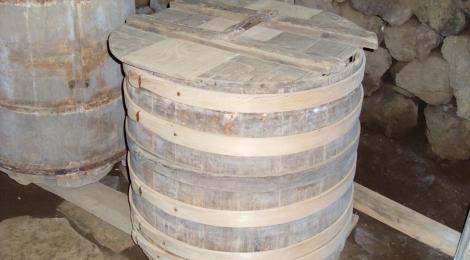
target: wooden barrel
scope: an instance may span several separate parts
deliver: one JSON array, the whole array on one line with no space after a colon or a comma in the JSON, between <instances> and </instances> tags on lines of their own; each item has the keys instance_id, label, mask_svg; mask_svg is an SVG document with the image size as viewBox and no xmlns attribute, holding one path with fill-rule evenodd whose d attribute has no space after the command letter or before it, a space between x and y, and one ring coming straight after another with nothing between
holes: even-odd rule
<instances>
[{"instance_id":1,"label":"wooden barrel","mask_svg":"<svg viewBox=\"0 0 470 260\"><path fill-rule=\"evenodd\" d=\"M170 8L152 16L130 16L126 24L110 35L110 49L123 63L126 76L124 91L127 114L126 131L129 150L128 163L131 179L130 200L132 211L134 239L151 259L333 259L338 256L351 229L353 181L360 124L358 120L363 94L361 85L365 63L363 47L375 48L377 43L374 35L333 14L274 1L256 1L247 6L229 5L225 2L180 0L172 3Z\"/></svg>"},{"instance_id":2,"label":"wooden barrel","mask_svg":"<svg viewBox=\"0 0 470 260\"><path fill-rule=\"evenodd\" d=\"M124 114L121 94L122 76L120 65L108 54L107 39L110 32L125 22L126 17L134 13L134 0L69 0L57 1L23 0L8 0L0 2L0 170L7 173L19 182L26 184L31 182L65 186L78 186L96 181L108 173L114 163L122 159L125 152L123 133L123 125Z\"/></svg>"}]
</instances>

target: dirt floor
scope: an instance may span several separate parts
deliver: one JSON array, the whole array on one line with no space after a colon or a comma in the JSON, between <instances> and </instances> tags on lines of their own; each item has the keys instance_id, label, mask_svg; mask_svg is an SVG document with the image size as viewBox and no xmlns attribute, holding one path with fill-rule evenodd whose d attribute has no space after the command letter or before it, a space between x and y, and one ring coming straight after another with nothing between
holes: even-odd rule
<instances>
[{"instance_id":1,"label":"dirt floor","mask_svg":"<svg viewBox=\"0 0 470 260\"><path fill-rule=\"evenodd\" d=\"M356 181L384 195L456 230L462 229L468 207L470 203L470 161L452 162L439 160L431 153L427 144L421 127L411 134L397 139L385 137L381 134L364 128L360 146ZM105 259L146 259L138 247L133 246L117 253L103 244L97 235L81 227L76 219L70 219L71 214L63 214L64 210L59 211L58 207L63 201L59 198L41 189L34 185L22 186L11 180L5 174L0 174L0 221L19 216L29 216L43 218L63 217L68 218L73 228L88 240L98 246L105 254ZM364 215L360 214L360 218L357 226L349 238L343 253L340 259L452 259ZM101 182L122 190L126 190L126 183L122 180L118 165L109 176Z\"/></svg>"}]
</instances>

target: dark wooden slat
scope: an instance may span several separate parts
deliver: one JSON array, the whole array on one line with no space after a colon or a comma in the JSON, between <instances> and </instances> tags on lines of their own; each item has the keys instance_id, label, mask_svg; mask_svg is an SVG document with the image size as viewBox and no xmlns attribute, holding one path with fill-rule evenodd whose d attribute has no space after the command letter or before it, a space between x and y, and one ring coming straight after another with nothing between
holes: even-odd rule
<instances>
[{"instance_id":1,"label":"dark wooden slat","mask_svg":"<svg viewBox=\"0 0 470 260\"><path fill-rule=\"evenodd\" d=\"M271 49L267 50L260 46L251 46L247 44L239 44L229 40L227 34L225 38L220 34L215 32L203 29L174 24L167 23L153 16L134 16L127 19L127 25L143 30L160 34L166 36L202 44L213 47L234 52L239 52L264 59L291 65L298 67L306 68L326 74L337 70L341 65L338 60L326 57L320 57L313 59L309 56L298 53L286 53L286 51L281 49L277 50Z\"/></svg>"},{"instance_id":2,"label":"dark wooden slat","mask_svg":"<svg viewBox=\"0 0 470 260\"><path fill-rule=\"evenodd\" d=\"M470 260L470 212L469 210L467 217L463 232L462 233L457 250L454 260Z\"/></svg>"},{"instance_id":3,"label":"dark wooden slat","mask_svg":"<svg viewBox=\"0 0 470 260\"><path fill-rule=\"evenodd\" d=\"M455 254L460 235L460 233L421 214L381 195L359 184L355 183L354 204L354 208L363 213L401 232L450 256Z\"/></svg>"},{"instance_id":4,"label":"dark wooden slat","mask_svg":"<svg viewBox=\"0 0 470 260\"><path fill-rule=\"evenodd\" d=\"M367 31L360 28L351 22L343 18L333 14L323 12L309 19L302 19L291 17L276 17L266 24L266 26L275 29L299 33L307 35L320 37L338 41L346 44L358 47L363 47L371 49L377 49L378 45L378 41L376 35L372 32Z\"/></svg>"},{"instance_id":5,"label":"dark wooden slat","mask_svg":"<svg viewBox=\"0 0 470 260\"><path fill-rule=\"evenodd\" d=\"M241 7L230 5L220 2L212 2L196 0L177 0L172 2L171 3L171 7L179 10L184 10L203 14L213 16L217 16L229 19L234 19L236 20L241 19L245 19L258 14L256 11L249 9Z\"/></svg>"}]
</instances>

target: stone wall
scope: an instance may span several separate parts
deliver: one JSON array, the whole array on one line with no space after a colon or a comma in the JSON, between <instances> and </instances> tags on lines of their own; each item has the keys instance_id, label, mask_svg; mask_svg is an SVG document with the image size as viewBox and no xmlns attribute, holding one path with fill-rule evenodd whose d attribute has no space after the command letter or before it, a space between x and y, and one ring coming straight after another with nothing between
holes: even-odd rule
<instances>
[{"instance_id":1,"label":"stone wall","mask_svg":"<svg viewBox=\"0 0 470 260\"><path fill-rule=\"evenodd\" d=\"M162 9L167 7L170 1L171 0L136 0L136 13L139 14L151 14L157 12Z\"/></svg>"},{"instance_id":2,"label":"stone wall","mask_svg":"<svg viewBox=\"0 0 470 260\"><path fill-rule=\"evenodd\" d=\"M367 64L364 85L366 95L361 121L367 126L381 129L387 136L398 136L404 134L417 126L420 109L426 121L426 136L433 152L443 159L462 160L470 158L470 25L470 0L295 0L296 4L332 11L351 20L361 26L377 33L381 47L374 51L367 51ZM417 105L424 106L424 113Z\"/></svg>"}]
</instances>

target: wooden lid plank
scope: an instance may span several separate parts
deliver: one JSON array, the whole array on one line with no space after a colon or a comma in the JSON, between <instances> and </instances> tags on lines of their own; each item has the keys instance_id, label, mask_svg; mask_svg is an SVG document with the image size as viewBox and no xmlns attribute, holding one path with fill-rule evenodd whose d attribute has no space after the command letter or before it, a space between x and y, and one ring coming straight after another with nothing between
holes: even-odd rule
<instances>
[{"instance_id":1,"label":"wooden lid plank","mask_svg":"<svg viewBox=\"0 0 470 260\"><path fill-rule=\"evenodd\" d=\"M261 11L273 11L277 12L281 16L285 16L294 17L302 19L309 19L314 16L322 12L321 10L311 8L307 8L300 6L278 1L264 0L258 0L246 6L246 8Z\"/></svg>"},{"instance_id":2,"label":"wooden lid plank","mask_svg":"<svg viewBox=\"0 0 470 260\"><path fill-rule=\"evenodd\" d=\"M289 31L308 35L317 36L328 39L339 41L350 46L373 49L378 49L378 42L376 34L363 29L342 17L327 12L323 12L309 19L302 19L291 17L277 17L266 23L267 27L274 29Z\"/></svg>"},{"instance_id":3,"label":"wooden lid plank","mask_svg":"<svg viewBox=\"0 0 470 260\"><path fill-rule=\"evenodd\" d=\"M221 1L211 1L189 0L180 0L171 2L171 9L184 10L199 13L211 16L217 16L229 19L236 20L242 20L258 14L257 11L249 9L243 7L239 4L227 4Z\"/></svg>"},{"instance_id":4,"label":"wooden lid plank","mask_svg":"<svg viewBox=\"0 0 470 260\"><path fill-rule=\"evenodd\" d=\"M132 64L142 64L144 69L177 77L195 78L200 75L214 68L237 55L234 53L200 44L172 38L167 38L152 45L124 56L124 62Z\"/></svg>"},{"instance_id":5,"label":"wooden lid plank","mask_svg":"<svg viewBox=\"0 0 470 260\"><path fill-rule=\"evenodd\" d=\"M311 56L300 53L286 53L285 50L268 45L261 42L252 42L240 40L236 41L222 38L218 32L206 30L198 27L191 27L174 23L168 23L152 16L133 16L128 18L127 24L136 28L157 33L164 36L198 43L229 51L242 53L258 57L259 58L275 61L300 67L303 67L324 73L329 73L337 69L340 65L337 59L326 57L321 57L313 60Z\"/></svg>"},{"instance_id":6,"label":"wooden lid plank","mask_svg":"<svg viewBox=\"0 0 470 260\"><path fill-rule=\"evenodd\" d=\"M303 33L334 39L355 47L363 47L373 49L378 48L378 41L376 35L358 26L352 22L338 15L320 10L291 4L284 2L272 0L262 0L252 1L247 4L243 1L232 1L228 4L219 3L227 1L219 1L209 0L211 8L216 9L228 9L234 12L241 12L245 16L249 16L247 9L251 9L255 11L273 12L273 18L271 24L274 28L279 28L282 30ZM174 4L190 10L199 10L209 4L194 0L176 0ZM198 6L198 8L193 7Z\"/></svg>"},{"instance_id":7,"label":"wooden lid plank","mask_svg":"<svg viewBox=\"0 0 470 260\"><path fill-rule=\"evenodd\" d=\"M374 48L377 44L375 34L366 31L343 18L318 10L270 0L247 1L235 0L223 2L218 0L197 1L193 0L176 0L170 9L166 9L152 16L144 15L129 17L126 24L110 36L111 51L120 59L134 66L164 73L170 71L173 75L178 68L182 71L177 74L188 79L204 74L239 54L300 69L323 74L329 74L342 71L357 54L358 50L363 47ZM174 61L168 58L177 55L176 51L183 51ZM207 59L199 59L200 55L206 55ZM168 48L166 54L160 48ZM196 67L193 71L189 71L190 66ZM206 62L205 67L197 62ZM275 78L284 76L277 74ZM174 42L175 46L167 45ZM163 69L163 64L169 68ZM194 54L190 54L192 47ZM254 78L263 78L261 75ZM208 59L213 57L213 62Z\"/></svg>"}]
</instances>

